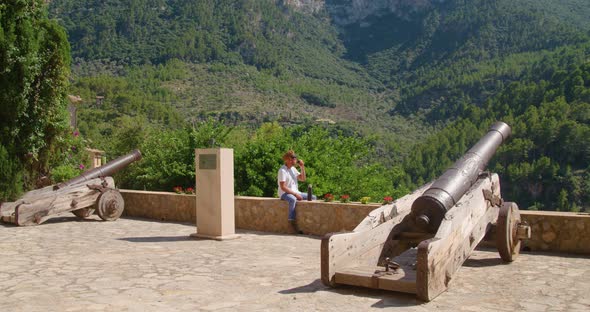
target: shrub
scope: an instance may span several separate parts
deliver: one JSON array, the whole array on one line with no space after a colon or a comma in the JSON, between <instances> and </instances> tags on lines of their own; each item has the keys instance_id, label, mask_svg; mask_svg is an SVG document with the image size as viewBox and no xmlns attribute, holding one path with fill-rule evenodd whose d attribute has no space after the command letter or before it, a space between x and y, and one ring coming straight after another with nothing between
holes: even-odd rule
<instances>
[{"instance_id":1,"label":"shrub","mask_svg":"<svg viewBox=\"0 0 590 312\"><path fill-rule=\"evenodd\" d=\"M52 181L55 183L58 183L66 181L71 179L79 175L82 171L80 169L69 164L64 164L51 169L50 173Z\"/></svg>"},{"instance_id":2,"label":"shrub","mask_svg":"<svg viewBox=\"0 0 590 312\"><path fill-rule=\"evenodd\" d=\"M303 100L305 100L308 104L316 106L323 107L335 108L336 106L335 104L331 103L327 97L318 95L311 93L307 92L303 92L300 96Z\"/></svg>"},{"instance_id":3,"label":"shrub","mask_svg":"<svg viewBox=\"0 0 590 312\"><path fill-rule=\"evenodd\" d=\"M0 201L14 200L23 192L23 171L19 161L10 156L9 152L4 146L0 144Z\"/></svg>"},{"instance_id":4,"label":"shrub","mask_svg":"<svg viewBox=\"0 0 590 312\"><path fill-rule=\"evenodd\" d=\"M65 133L60 139L56 146L55 152L50 159L50 167L49 174L51 179L54 184L66 181L79 175L84 171L89 169L90 158L88 153L85 149L87 142L80 136L78 131L74 131L69 133Z\"/></svg>"}]
</instances>

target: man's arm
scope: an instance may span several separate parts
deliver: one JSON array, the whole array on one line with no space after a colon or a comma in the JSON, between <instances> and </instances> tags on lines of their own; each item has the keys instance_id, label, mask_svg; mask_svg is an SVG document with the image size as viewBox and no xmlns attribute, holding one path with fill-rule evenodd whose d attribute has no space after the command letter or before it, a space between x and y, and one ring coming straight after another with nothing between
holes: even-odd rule
<instances>
[{"instance_id":1,"label":"man's arm","mask_svg":"<svg viewBox=\"0 0 590 312\"><path fill-rule=\"evenodd\" d=\"M279 184L282 191L286 193L294 195L298 200L302 200L303 198L299 193L295 192L292 190L286 187L285 182L286 181L280 181Z\"/></svg>"},{"instance_id":2,"label":"man's arm","mask_svg":"<svg viewBox=\"0 0 590 312\"><path fill-rule=\"evenodd\" d=\"M306 176L304 163L303 160L299 159L299 164L301 172L300 173L298 176L298 180L303 182L304 181L306 180Z\"/></svg>"}]
</instances>

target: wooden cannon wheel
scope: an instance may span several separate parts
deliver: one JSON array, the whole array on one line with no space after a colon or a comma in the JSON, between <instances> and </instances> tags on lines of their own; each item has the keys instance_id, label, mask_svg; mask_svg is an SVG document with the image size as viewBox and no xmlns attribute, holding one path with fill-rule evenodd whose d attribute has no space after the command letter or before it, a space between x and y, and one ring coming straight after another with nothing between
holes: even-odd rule
<instances>
[{"instance_id":1,"label":"wooden cannon wheel","mask_svg":"<svg viewBox=\"0 0 590 312\"><path fill-rule=\"evenodd\" d=\"M519 254L521 245L521 241L518 236L517 231L521 221L519 210L517 204L513 202L505 202L500 209L497 224L497 248L503 261L508 262L514 261Z\"/></svg>"},{"instance_id":2,"label":"wooden cannon wheel","mask_svg":"<svg viewBox=\"0 0 590 312\"><path fill-rule=\"evenodd\" d=\"M96 206L97 213L102 220L109 221L113 221L118 219L121 215L124 209L124 201L121 195L118 190L113 189L109 189L101 194L97 201Z\"/></svg>"},{"instance_id":3,"label":"wooden cannon wheel","mask_svg":"<svg viewBox=\"0 0 590 312\"><path fill-rule=\"evenodd\" d=\"M83 208L81 209L80 209L72 211L72 213L76 216L80 218L85 218L89 217L94 213L95 209L93 208Z\"/></svg>"}]
</instances>

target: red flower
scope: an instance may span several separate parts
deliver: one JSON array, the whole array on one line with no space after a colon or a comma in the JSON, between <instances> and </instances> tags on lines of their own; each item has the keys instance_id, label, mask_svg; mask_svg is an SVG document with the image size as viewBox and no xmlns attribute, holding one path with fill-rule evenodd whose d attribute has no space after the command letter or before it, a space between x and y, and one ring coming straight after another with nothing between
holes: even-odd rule
<instances>
[{"instance_id":1,"label":"red flower","mask_svg":"<svg viewBox=\"0 0 590 312\"><path fill-rule=\"evenodd\" d=\"M194 194L195 192L194 188L190 187L189 187L185 189L185 193L190 194Z\"/></svg>"},{"instance_id":2,"label":"red flower","mask_svg":"<svg viewBox=\"0 0 590 312\"><path fill-rule=\"evenodd\" d=\"M348 202L350 198L351 197L347 194L344 194L340 196L340 201L344 203Z\"/></svg>"},{"instance_id":3,"label":"red flower","mask_svg":"<svg viewBox=\"0 0 590 312\"><path fill-rule=\"evenodd\" d=\"M383 204L389 204L393 202L393 198L391 196L387 196L383 198Z\"/></svg>"},{"instance_id":4,"label":"red flower","mask_svg":"<svg viewBox=\"0 0 590 312\"><path fill-rule=\"evenodd\" d=\"M173 191L176 193L181 194L183 191L182 187L178 186L174 186L176 187L173 187Z\"/></svg>"}]
</instances>

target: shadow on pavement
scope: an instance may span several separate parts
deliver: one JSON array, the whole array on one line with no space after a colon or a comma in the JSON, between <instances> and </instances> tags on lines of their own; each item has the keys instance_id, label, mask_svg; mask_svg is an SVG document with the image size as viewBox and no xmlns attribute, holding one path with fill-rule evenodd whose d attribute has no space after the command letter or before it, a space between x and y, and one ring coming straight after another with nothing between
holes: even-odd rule
<instances>
[{"instance_id":1,"label":"shadow on pavement","mask_svg":"<svg viewBox=\"0 0 590 312\"><path fill-rule=\"evenodd\" d=\"M42 223L41 225L46 224L60 223L69 222L106 222L98 218L98 216L93 216L86 218L79 218L75 216L56 216L58 217L53 217Z\"/></svg>"},{"instance_id":2,"label":"shadow on pavement","mask_svg":"<svg viewBox=\"0 0 590 312\"><path fill-rule=\"evenodd\" d=\"M184 236L163 236L141 237L132 237L118 238L118 240L126 241L130 242L139 243L162 242L167 242L190 241L194 241L194 239L190 238L187 234L186 236L182 235Z\"/></svg>"},{"instance_id":3,"label":"shadow on pavement","mask_svg":"<svg viewBox=\"0 0 590 312\"><path fill-rule=\"evenodd\" d=\"M358 287L346 285L338 285L337 288L333 288L323 285L320 279L317 279L309 284L279 291L280 294L287 295L307 293L314 293L320 291L325 291L334 293L345 296L353 295L353 296L369 298L381 299L377 302L370 306L372 307L378 308L399 307L410 307L423 304L425 303L417 299L414 295L396 292Z\"/></svg>"},{"instance_id":4,"label":"shadow on pavement","mask_svg":"<svg viewBox=\"0 0 590 312\"><path fill-rule=\"evenodd\" d=\"M478 259L470 258L466 260L463 264L463 266L468 267L485 267L503 265L508 264L510 263L504 262L498 255L498 258L488 258Z\"/></svg>"},{"instance_id":5,"label":"shadow on pavement","mask_svg":"<svg viewBox=\"0 0 590 312\"><path fill-rule=\"evenodd\" d=\"M331 290L324 285L323 285L320 279L316 279L316 280L306 285L300 286L293 288L279 291L280 294L288 294L307 293L312 293L316 292L320 290Z\"/></svg>"},{"instance_id":6,"label":"shadow on pavement","mask_svg":"<svg viewBox=\"0 0 590 312\"><path fill-rule=\"evenodd\" d=\"M31 226L42 226L48 224L56 224L70 222L104 222L103 220L99 219L98 220L98 216L94 217L84 218L84 219L73 216L61 216L57 215L59 216L52 217L48 219L40 224L34 225L28 225ZM14 223L6 222L0 222L0 226L13 227L17 227L19 226Z\"/></svg>"}]
</instances>

